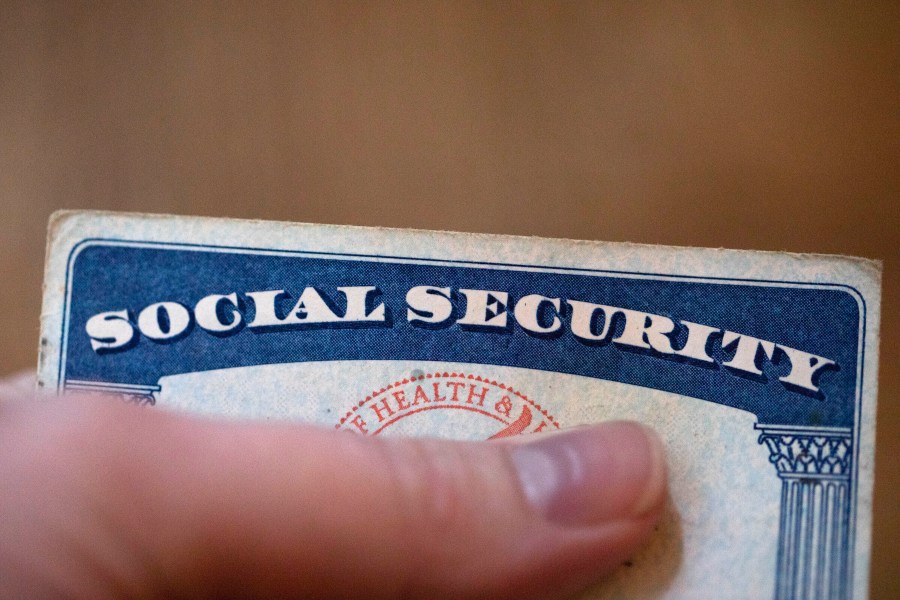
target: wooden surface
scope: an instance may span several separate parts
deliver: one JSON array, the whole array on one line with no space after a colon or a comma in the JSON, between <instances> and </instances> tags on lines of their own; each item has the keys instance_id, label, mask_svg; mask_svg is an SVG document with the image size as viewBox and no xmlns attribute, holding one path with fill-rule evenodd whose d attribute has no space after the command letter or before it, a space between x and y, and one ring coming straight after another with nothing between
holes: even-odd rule
<instances>
[{"instance_id":1,"label":"wooden surface","mask_svg":"<svg viewBox=\"0 0 900 600\"><path fill-rule=\"evenodd\" d=\"M896 404L900 247L898 197L898 4L660 4L604 3L484 7L480 3L331 6L304 3L98 4L0 1L0 278L0 373L34 366L45 224L49 213L60 208L96 208L506 233L670 244L852 254L885 260L872 599L900 598L894 543L899 536L900 426Z\"/></svg>"}]
</instances>

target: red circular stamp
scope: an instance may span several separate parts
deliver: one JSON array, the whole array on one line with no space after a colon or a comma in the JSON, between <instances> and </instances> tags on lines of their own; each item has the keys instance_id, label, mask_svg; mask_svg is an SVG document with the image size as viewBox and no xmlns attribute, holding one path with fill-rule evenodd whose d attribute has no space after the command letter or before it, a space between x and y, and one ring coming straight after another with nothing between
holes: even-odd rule
<instances>
[{"instance_id":1,"label":"red circular stamp","mask_svg":"<svg viewBox=\"0 0 900 600\"><path fill-rule=\"evenodd\" d=\"M378 435L390 428L392 433L446 437L467 437L473 439L495 439L526 433L533 433L561 428L558 421L543 407L519 391L498 381L477 375L454 372L442 372L426 374L419 372L375 391L357 403L341 418L334 428L369 435Z\"/></svg>"}]
</instances>

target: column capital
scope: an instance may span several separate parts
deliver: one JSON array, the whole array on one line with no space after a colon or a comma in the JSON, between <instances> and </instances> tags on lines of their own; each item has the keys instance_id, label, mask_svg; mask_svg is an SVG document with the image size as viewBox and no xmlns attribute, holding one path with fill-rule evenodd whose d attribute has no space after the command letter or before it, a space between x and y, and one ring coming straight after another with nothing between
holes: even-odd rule
<instances>
[{"instance_id":1,"label":"column capital","mask_svg":"<svg viewBox=\"0 0 900 600\"><path fill-rule=\"evenodd\" d=\"M125 401L143 406L153 406L156 402L155 393L161 390L160 385L143 385L77 380L66 380L65 385L65 391L93 395L115 396Z\"/></svg>"},{"instance_id":2,"label":"column capital","mask_svg":"<svg viewBox=\"0 0 900 600\"><path fill-rule=\"evenodd\" d=\"M770 455L769 459L775 466L781 478L808 477L826 479L849 479L852 466L852 432L851 428L771 425L758 425L754 427L761 432L758 441L768 448Z\"/></svg>"}]
</instances>

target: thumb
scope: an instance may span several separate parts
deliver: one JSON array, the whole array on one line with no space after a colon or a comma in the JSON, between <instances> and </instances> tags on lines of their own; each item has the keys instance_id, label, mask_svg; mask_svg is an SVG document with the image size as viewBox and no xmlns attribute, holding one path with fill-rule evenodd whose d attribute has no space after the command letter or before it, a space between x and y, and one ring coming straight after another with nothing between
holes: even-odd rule
<instances>
[{"instance_id":1,"label":"thumb","mask_svg":"<svg viewBox=\"0 0 900 600\"><path fill-rule=\"evenodd\" d=\"M660 444L653 433L635 423L615 422L502 443L370 438L305 426L211 421L111 403L72 398L49 402L41 408L4 414L0 474L17 490L18 506L7 512L22 518L7 525L0 553L7 570L0 582L21 575L33 589L69 589L75 595L170 595L407 598L559 598L580 589L619 564L649 536L665 496L665 468ZM36 559L32 539L51 540L54 534L67 543L44 545ZM18 468L7 459L12 456L38 455ZM34 531L52 526L64 531ZM50 565L34 572L35 563Z\"/></svg>"}]
</instances>

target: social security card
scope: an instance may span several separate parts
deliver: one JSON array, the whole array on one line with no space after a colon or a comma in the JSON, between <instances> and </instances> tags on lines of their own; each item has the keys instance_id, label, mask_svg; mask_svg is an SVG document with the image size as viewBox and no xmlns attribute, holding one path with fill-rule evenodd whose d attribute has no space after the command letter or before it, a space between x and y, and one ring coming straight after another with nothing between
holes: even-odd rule
<instances>
[{"instance_id":1,"label":"social security card","mask_svg":"<svg viewBox=\"0 0 900 600\"><path fill-rule=\"evenodd\" d=\"M584 596L597 599L865 599L869 564L881 274L879 263L853 258L217 219L87 212L58 213L49 226L38 384L51 390L95 393L146 405L147 410L181 410L227 417L301 420L361 435L414 435L483 440L544 432L607 419L633 418L655 427L668 446L672 499L654 540L629 563Z\"/></svg>"}]
</instances>

